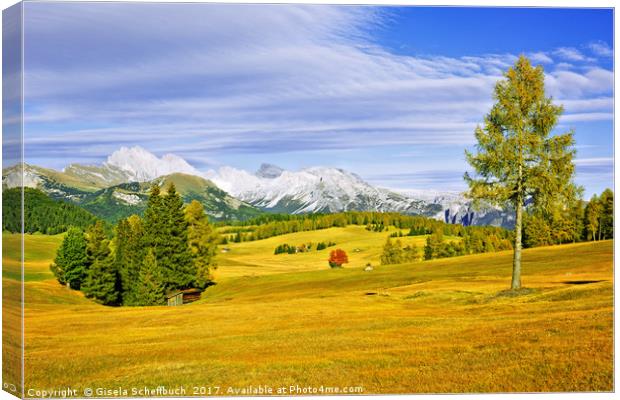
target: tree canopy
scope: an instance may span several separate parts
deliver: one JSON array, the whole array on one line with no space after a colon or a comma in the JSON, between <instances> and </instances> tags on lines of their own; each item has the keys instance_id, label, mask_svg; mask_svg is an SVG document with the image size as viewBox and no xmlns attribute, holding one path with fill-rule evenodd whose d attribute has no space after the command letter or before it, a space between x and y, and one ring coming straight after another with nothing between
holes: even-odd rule
<instances>
[{"instance_id":1,"label":"tree canopy","mask_svg":"<svg viewBox=\"0 0 620 400\"><path fill-rule=\"evenodd\" d=\"M534 67L524 55L505 74L505 78L497 83L494 90L494 104L484 119L483 125L476 128L475 133L477 143L475 152L466 151L466 158L475 171L473 175L466 173L464 177L469 187L468 195L475 200L483 200L503 206L509 205L515 212L515 237L512 288L517 290L521 285L521 261L523 212L526 200L531 208L545 215L570 206L580 194L580 188L573 183L575 170L573 160L575 154L573 132L551 134L564 108L553 103L552 99L545 94L543 69L539 66Z\"/></svg>"}]
</instances>

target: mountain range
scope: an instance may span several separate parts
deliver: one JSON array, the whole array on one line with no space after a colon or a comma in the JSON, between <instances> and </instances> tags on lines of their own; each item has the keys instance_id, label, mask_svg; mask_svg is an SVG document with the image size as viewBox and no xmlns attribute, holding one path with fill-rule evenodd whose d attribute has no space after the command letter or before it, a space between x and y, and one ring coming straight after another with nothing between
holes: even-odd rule
<instances>
[{"instance_id":1,"label":"mountain range","mask_svg":"<svg viewBox=\"0 0 620 400\"><path fill-rule=\"evenodd\" d=\"M165 188L168 182L173 182L186 202L196 199L205 205L205 210L214 220L246 219L264 212L293 213L324 213L346 211L368 211L391 212L429 216L450 223L482 225L511 226L512 218L504 210L489 206L474 209L470 201L458 193L448 192L413 191L402 193L373 186L354 173L342 169L318 166L295 171L288 171L272 164L264 164L254 173L227 166L205 172L196 169L180 157L170 154L159 157L140 147L122 147L109 156L101 165L72 164L60 171L24 164L23 185L41 190L54 199L72 202L107 220L113 221L145 209L149 186L155 182ZM3 170L3 187L21 186L20 169L13 167Z\"/></svg>"}]
</instances>

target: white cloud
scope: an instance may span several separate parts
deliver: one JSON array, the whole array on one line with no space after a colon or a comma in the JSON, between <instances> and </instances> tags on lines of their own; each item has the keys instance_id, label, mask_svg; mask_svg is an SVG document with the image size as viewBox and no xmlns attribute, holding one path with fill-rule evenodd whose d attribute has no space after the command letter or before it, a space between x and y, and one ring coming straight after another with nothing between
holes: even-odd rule
<instances>
[{"instance_id":1,"label":"white cloud","mask_svg":"<svg viewBox=\"0 0 620 400\"><path fill-rule=\"evenodd\" d=\"M593 42L588 45L588 48L596 55L602 57L612 57L613 55L613 51L606 42L602 42L598 41L600 42Z\"/></svg>"},{"instance_id":2,"label":"white cloud","mask_svg":"<svg viewBox=\"0 0 620 400\"><path fill-rule=\"evenodd\" d=\"M574 160L574 164L578 166L606 166L613 165L614 161L613 157L595 157L593 158L583 158Z\"/></svg>"},{"instance_id":3,"label":"white cloud","mask_svg":"<svg viewBox=\"0 0 620 400\"><path fill-rule=\"evenodd\" d=\"M586 96L611 93L613 89L613 73L614 72L596 67L588 70L584 73L564 70L554 71L546 75L546 86L550 92L555 97L561 97L569 99L582 98Z\"/></svg>"},{"instance_id":4,"label":"white cloud","mask_svg":"<svg viewBox=\"0 0 620 400\"><path fill-rule=\"evenodd\" d=\"M614 116L613 112L609 113L595 112L593 113L585 113L565 114L560 117L560 122L564 123L567 122L581 122L594 121L613 120Z\"/></svg>"},{"instance_id":5,"label":"white cloud","mask_svg":"<svg viewBox=\"0 0 620 400\"><path fill-rule=\"evenodd\" d=\"M555 49L554 54L561 58L572 61L585 61L586 57L578 50L572 47L562 47Z\"/></svg>"},{"instance_id":6,"label":"white cloud","mask_svg":"<svg viewBox=\"0 0 620 400\"><path fill-rule=\"evenodd\" d=\"M560 63L554 64L555 70L570 70L575 69L575 66L572 64L564 62L558 62Z\"/></svg>"},{"instance_id":7,"label":"white cloud","mask_svg":"<svg viewBox=\"0 0 620 400\"><path fill-rule=\"evenodd\" d=\"M459 57L398 55L379 47L367 33L383 25L382 16L368 7L340 7L276 6L253 8L238 6L210 6L210 13L199 13L200 18L174 12L167 15L160 29L151 29L156 18L148 14L137 20L121 5L110 6L102 15L83 13L79 5L71 5L68 13L25 13L35 19L33 36L50 37L50 49L58 61L54 45L71 46L76 40L74 32L78 29L88 33L78 49L87 49L90 41L104 42L96 48L106 59L94 53L60 64L30 53L25 90L31 106L26 117L30 155L40 157L107 154L124 145L149 143L149 151L176 153L190 160L213 164L222 153L288 153L296 151L326 151L398 146L404 151L420 145L449 145L462 147L474 143L473 130L491 107L493 86L518 57L512 54L492 54ZM550 52L534 52L529 55L536 62L549 64L546 80L548 92L567 108L563 122L611 119L613 72L600 68L565 70L553 63ZM582 62L586 57L574 49L562 50L563 59ZM113 31L112 38L129 38L125 52L117 53L118 42L105 35ZM56 123L62 134L50 134L44 129ZM69 48L62 54L73 54Z\"/></svg>"},{"instance_id":8,"label":"white cloud","mask_svg":"<svg viewBox=\"0 0 620 400\"><path fill-rule=\"evenodd\" d=\"M529 59L535 63L543 63L548 64L553 63L553 60L547 53L543 52L535 52L528 54Z\"/></svg>"}]
</instances>

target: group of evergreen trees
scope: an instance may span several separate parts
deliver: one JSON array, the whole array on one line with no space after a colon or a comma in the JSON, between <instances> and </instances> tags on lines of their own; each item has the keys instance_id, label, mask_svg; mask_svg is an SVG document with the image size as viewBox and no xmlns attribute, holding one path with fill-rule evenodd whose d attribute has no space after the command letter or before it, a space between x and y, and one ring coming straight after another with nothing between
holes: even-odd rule
<instances>
[{"instance_id":1,"label":"group of evergreen trees","mask_svg":"<svg viewBox=\"0 0 620 400\"><path fill-rule=\"evenodd\" d=\"M264 239L275 236L298 232L326 229L334 227L345 227L349 225L355 225L369 227L371 231L382 231L392 226L401 229L410 229L409 236L429 234L441 228L445 235L462 237L474 231L484 235L495 235L502 239L511 238L511 232L503 228L488 226L466 226L455 224L450 224L427 217L407 215L390 212L368 212L353 211L331 214L306 214L294 215L272 214L264 215L260 217L245 221L236 221L225 228L222 233L230 236L229 242L244 242Z\"/></svg>"},{"instance_id":2,"label":"group of evergreen trees","mask_svg":"<svg viewBox=\"0 0 620 400\"><path fill-rule=\"evenodd\" d=\"M438 258L442 258L481 253L493 252L513 249L511 239L492 234L483 234L474 230L467 232L460 241L454 240L448 241L444 239L442 231L439 230L427 237L424 249L424 259L427 260Z\"/></svg>"},{"instance_id":3,"label":"group of evergreen trees","mask_svg":"<svg viewBox=\"0 0 620 400\"><path fill-rule=\"evenodd\" d=\"M329 242L319 242L317 245L316 250L319 251L336 245L336 243L332 241L327 241Z\"/></svg>"},{"instance_id":4,"label":"group of evergreen trees","mask_svg":"<svg viewBox=\"0 0 620 400\"><path fill-rule=\"evenodd\" d=\"M525 211L523 221L523 239L525 247L532 247L583 241L601 240L613 238L613 192L609 189L605 189L600 196L594 195L589 202L577 200L568 205L564 204L544 211L534 208Z\"/></svg>"},{"instance_id":5,"label":"group of evergreen trees","mask_svg":"<svg viewBox=\"0 0 620 400\"><path fill-rule=\"evenodd\" d=\"M430 234L432 233L432 231L422 227L412 227L407 234L403 234L401 230L398 230L389 235L391 236L389 237L396 238L408 236L420 236Z\"/></svg>"},{"instance_id":6,"label":"group of evergreen trees","mask_svg":"<svg viewBox=\"0 0 620 400\"><path fill-rule=\"evenodd\" d=\"M211 270L214 266L218 236L208 219L201 204L195 201L185 207L173 184L163 196L158 185L152 186L144 219L136 215L119 221L115 228L115 235L111 240L106 234L103 223L99 221L84 232L78 228L70 228L51 267L59 282L77 290L82 290L86 296L106 305L153 305L164 304L166 292L191 288L204 288L212 282Z\"/></svg>"},{"instance_id":7,"label":"group of evergreen trees","mask_svg":"<svg viewBox=\"0 0 620 400\"><path fill-rule=\"evenodd\" d=\"M24 233L56 234L65 232L72 226L85 228L94 223L98 220L94 215L78 206L68 203L51 199L44 193L36 189L23 187ZM20 234L22 227L21 209L22 199L22 188L3 189L2 198L2 230Z\"/></svg>"},{"instance_id":8,"label":"group of evergreen trees","mask_svg":"<svg viewBox=\"0 0 620 400\"><path fill-rule=\"evenodd\" d=\"M381 257L381 265L397 264L418 261L420 258L419 252L415 244L408 245L403 247L401 240L392 241L389 236L383 248L383 251Z\"/></svg>"},{"instance_id":9,"label":"group of evergreen trees","mask_svg":"<svg viewBox=\"0 0 620 400\"><path fill-rule=\"evenodd\" d=\"M365 229L372 232L382 232L388 228L381 222L380 223L376 223L367 225Z\"/></svg>"},{"instance_id":10,"label":"group of evergreen trees","mask_svg":"<svg viewBox=\"0 0 620 400\"><path fill-rule=\"evenodd\" d=\"M283 254L293 254L297 253L297 246L293 246L286 244L283 244L279 245L275 248L274 255Z\"/></svg>"},{"instance_id":11,"label":"group of evergreen trees","mask_svg":"<svg viewBox=\"0 0 620 400\"><path fill-rule=\"evenodd\" d=\"M422 256L420 255L416 246L412 245L403 246L400 240L392 241L392 237L401 237L405 236L399 230L396 235L392 234L388 237L381 256L381 264L396 264L416 261L422 258L425 260L458 256L471 254L509 250L513 248L509 237L505 237L499 236L493 233L487 233L483 230L466 230L459 240L444 240L444 231L441 229L436 229L432 234L427 237ZM426 234L418 231L411 230L406 236L417 236L421 234Z\"/></svg>"},{"instance_id":12,"label":"group of evergreen trees","mask_svg":"<svg viewBox=\"0 0 620 400\"><path fill-rule=\"evenodd\" d=\"M282 244L277 246L274 251L274 255L283 254L291 254L308 252L314 249L317 251L323 250L329 247L335 246L337 243L330 241L328 242L320 242L315 245L311 242L297 246L286 244Z\"/></svg>"}]
</instances>

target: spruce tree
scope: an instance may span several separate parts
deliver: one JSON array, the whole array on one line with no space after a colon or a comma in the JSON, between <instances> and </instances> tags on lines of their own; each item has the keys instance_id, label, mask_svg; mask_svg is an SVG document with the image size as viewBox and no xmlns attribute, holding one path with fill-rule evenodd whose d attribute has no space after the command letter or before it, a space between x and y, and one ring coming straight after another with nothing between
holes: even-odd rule
<instances>
[{"instance_id":1,"label":"spruce tree","mask_svg":"<svg viewBox=\"0 0 620 400\"><path fill-rule=\"evenodd\" d=\"M188 223L188 242L196 270L196 285L201 288L208 286L212 282L211 269L216 267L215 258L217 251L217 244L219 237L208 220L203 208L202 204L195 200L185 207L185 216Z\"/></svg>"},{"instance_id":2,"label":"spruce tree","mask_svg":"<svg viewBox=\"0 0 620 400\"><path fill-rule=\"evenodd\" d=\"M86 296L95 300L105 305L116 305L119 303L118 280L118 275L115 260L111 255L103 259L97 258L90 267L88 271L87 276L82 286L82 290Z\"/></svg>"},{"instance_id":3,"label":"spruce tree","mask_svg":"<svg viewBox=\"0 0 620 400\"><path fill-rule=\"evenodd\" d=\"M161 272L153 250L149 248L141 266L136 287L136 298L135 305L161 305L165 304L165 286Z\"/></svg>"},{"instance_id":4,"label":"spruce tree","mask_svg":"<svg viewBox=\"0 0 620 400\"><path fill-rule=\"evenodd\" d=\"M166 217L163 202L163 198L161 195L159 185L155 182L151 187L147 204L147 207L144 214L144 246L152 248L157 258L165 241L165 234Z\"/></svg>"},{"instance_id":5,"label":"spruce tree","mask_svg":"<svg viewBox=\"0 0 620 400\"><path fill-rule=\"evenodd\" d=\"M139 271L144 258L144 247L142 222L139 216L133 215L127 219L119 221L116 229L115 248L115 261L119 274L119 278L120 282L119 287L122 303L126 305L133 305L136 301L135 289L137 285Z\"/></svg>"},{"instance_id":6,"label":"spruce tree","mask_svg":"<svg viewBox=\"0 0 620 400\"><path fill-rule=\"evenodd\" d=\"M122 303L126 303L126 298L131 288L131 279L128 272L127 249L129 238L131 233L129 224L126 219L121 219L117 224L115 229L114 248L115 246L114 256L114 260L119 277L120 283L120 297Z\"/></svg>"},{"instance_id":7,"label":"spruce tree","mask_svg":"<svg viewBox=\"0 0 620 400\"><path fill-rule=\"evenodd\" d=\"M103 221L98 220L95 224L89 227L86 232L88 262L90 266L97 260L104 260L110 254L109 241L105 232Z\"/></svg>"},{"instance_id":8,"label":"spruce tree","mask_svg":"<svg viewBox=\"0 0 620 400\"><path fill-rule=\"evenodd\" d=\"M156 255L158 264L162 271L166 285L166 290L184 289L192 287L196 282L196 268L193 262L193 258L188 245L188 226L183 209L183 202L173 183L170 183L166 194L163 198L163 205L165 221L163 231L165 238L163 242L161 251Z\"/></svg>"},{"instance_id":9,"label":"spruce tree","mask_svg":"<svg viewBox=\"0 0 620 400\"><path fill-rule=\"evenodd\" d=\"M183 210L183 202L175 187L171 182L166 194L162 196L158 185L154 184L151 188L150 196L144 218L144 235L143 246L152 250L162 277L166 290L184 289L194 286L196 279L196 270L188 243L188 225Z\"/></svg>"},{"instance_id":10,"label":"spruce tree","mask_svg":"<svg viewBox=\"0 0 620 400\"><path fill-rule=\"evenodd\" d=\"M84 234L80 228L70 227L61 245L57 251L57 254L53 264L49 267L61 284L68 284L73 289L79 290L86 276L88 267L87 244Z\"/></svg>"},{"instance_id":11,"label":"spruce tree","mask_svg":"<svg viewBox=\"0 0 620 400\"><path fill-rule=\"evenodd\" d=\"M125 265L123 269L124 276L120 278L123 280L123 303L129 305L133 305L137 300L136 289L140 270L146 253L144 239L145 233L144 224L138 215L132 215L127 220L129 234L125 248L124 261Z\"/></svg>"},{"instance_id":12,"label":"spruce tree","mask_svg":"<svg viewBox=\"0 0 620 400\"><path fill-rule=\"evenodd\" d=\"M476 200L484 200L503 206L510 204L515 213L515 240L511 289L521 288L521 261L523 213L526 200L532 207L546 213L562 204L567 204L579 195L579 190L573 182L574 174L573 158L575 154L573 132L550 135L563 110L561 106L554 105L551 98L545 96L543 67L533 67L525 56L521 56L505 75L505 79L496 84L494 92L495 103L485 118L484 127L476 127L477 153L466 152L467 161L475 170L474 177L466 173L464 177L469 186L469 196Z\"/></svg>"}]
</instances>

